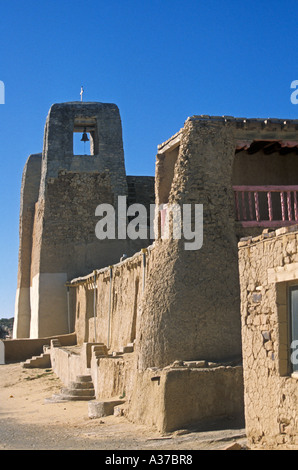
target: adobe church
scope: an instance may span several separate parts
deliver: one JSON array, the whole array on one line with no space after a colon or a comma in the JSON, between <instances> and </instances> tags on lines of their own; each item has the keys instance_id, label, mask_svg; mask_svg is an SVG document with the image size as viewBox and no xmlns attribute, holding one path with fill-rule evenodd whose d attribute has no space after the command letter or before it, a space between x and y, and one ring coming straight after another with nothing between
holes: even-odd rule
<instances>
[{"instance_id":1,"label":"adobe church","mask_svg":"<svg viewBox=\"0 0 298 470\"><path fill-rule=\"evenodd\" d=\"M298 121L278 119L250 119L227 116L191 116L176 134L157 147L155 178L126 176L123 150L121 121L118 108L113 104L73 102L53 105L46 119L43 153L30 156L24 168L21 193L19 262L14 331L14 338L44 339L53 369L68 387L78 375L87 374L94 386L94 400L112 400L116 397L125 397L122 411L130 420L145 423L162 431L171 431L203 420L221 416L244 416L244 388L240 304L246 305L245 291L240 296L238 258L238 242L242 238L259 236L263 231L296 224L298 220L297 190L298 160ZM101 202L117 206L118 196L126 196L128 205L135 202L149 207L153 203L162 210L155 212L155 239L131 239L98 240L95 235L95 209ZM185 240L162 236L165 219L172 228L173 218L170 209L173 205L193 207L197 204L203 205L203 244L198 250L185 250ZM74 155L73 135L78 132L90 141L90 155ZM74 344L62 344L70 334Z\"/></svg>"}]
</instances>

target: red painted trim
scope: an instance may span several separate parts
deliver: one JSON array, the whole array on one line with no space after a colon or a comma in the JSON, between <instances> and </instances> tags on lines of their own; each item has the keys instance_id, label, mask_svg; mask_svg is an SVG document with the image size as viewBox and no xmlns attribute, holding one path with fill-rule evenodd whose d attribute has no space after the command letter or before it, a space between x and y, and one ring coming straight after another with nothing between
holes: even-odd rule
<instances>
[{"instance_id":1,"label":"red painted trim","mask_svg":"<svg viewBox=\"0 0 298 470\"><path fill-rule=\"evenodd\" d=\"M298 191L298 185L281 185L283 186L275 185L254 186L250 186L242 185L240 186L233 186L233 190L236 191L241 191L249 192L247 191L256 192L254 191L262 192L266 192L270 191L274 192L289 191Z\"/></svg>"},{"instance_id":2,"label":"red painted trim","mask_svg":"<svg viewBox=\"0 0 298 470\"><path fill-rule=\"evenodd\" d=\"M238 223L241 223L242 227L266 227L270 228L275 227L281 227L286 226L295 225L298 223L294 221L242 221Z\"/></svg>"}]
</instances>

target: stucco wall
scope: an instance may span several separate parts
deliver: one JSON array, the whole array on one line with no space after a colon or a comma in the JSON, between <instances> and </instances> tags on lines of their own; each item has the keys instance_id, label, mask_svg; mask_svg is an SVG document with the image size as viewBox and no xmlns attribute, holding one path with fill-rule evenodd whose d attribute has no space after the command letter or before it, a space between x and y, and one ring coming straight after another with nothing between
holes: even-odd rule
<instances>
[{"instance_id":1,"label":"stucco wall","mask_svg":"<svg viewBox=\"0 0 298 470\"><path fill-rule=\"evenodd\" d=\"M289 447L298 445L298 426L297 417L298 405L297 378L291 375L290 354L288 335L288 320L287 289L289 284L294 281L298 282L298 253L297 249L298 237L298 226L283 228L269 233L264 233L258 237L242 240L239 244L239 266L241 293L242 340L245 400L245 415L247 435L252 446L262 446L266 448Z\"/></svg>"}]
</instances>

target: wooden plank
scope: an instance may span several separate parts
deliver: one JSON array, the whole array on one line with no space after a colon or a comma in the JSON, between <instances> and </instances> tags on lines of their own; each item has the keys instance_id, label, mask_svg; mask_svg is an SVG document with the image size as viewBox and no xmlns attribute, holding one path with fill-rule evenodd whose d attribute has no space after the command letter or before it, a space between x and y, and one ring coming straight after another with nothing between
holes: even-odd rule
<instances>
[{"instance_id":1,"label":"wooden plank","mask_svg":"<svg viewBox=\"0 0 298 470\"><path fill-rule=\"evenodd\" d=\"M297 192L295 191L293 192L294 198L294 207L295 221L297 221L298 219L298 212L297 197Z\"/></svg>"},{"instance_id":2,"label":"wooden plank","mask_svg":"<svg viewBox=\"0 0 298 470\"><path fill-rule=\"evenodd\" d=\"M282 192L280 192L281 207L282 215L282 220L284 221L286 220L285 215L285 202L284 193Z\"/></svg>"},{"instance_id":3,"label":"wooden plank","mask_svg":"<svg viewBox=\"0 0 298 470\"><path fill-rule=\"evenodd\" d=\"M292 215L291 198L291 192L289 191L287 191L287 202L288 216L288 220L292 221Z\"/></svg>"},{"instance_id":4,"label":"wooden plank","mask_svg":"<svg viewBox=\"0 0 298 470\"><path fill-rule=\"evenodd\" d=\"M255 204L256 220L259 221L260 221L259 203L258 194L258 193L256 190L254 193Z\"/></svg>"},{"instance_id":5,"label":"wooden plank","mask_svg":"<svg viewBox=\"0 0 298 470\"><path fill-rule=\"evenodd\" d=\"M247 220L246 212L245 201L245 192L243 191L241 192L242 200L242 216L243 220Z\"/></svg>"},{"instance_id":6,"label":"wooden plank","mask_svg":"<svg viewBox=\"0 0 298 470\"><path fill-rule=\"evenodd\" d=\"M272 221L273 219L273 215L272 200L271 193L269 190L267 193L268 208L269 220Z\"/></svg>"},{"instance_id":7,"label":"wooden plank","mask_svg":"<svg viewBox=\"0 0 298 470\"><path fill-rule=\"evenodd\" d=\"M254 218L253 214L252 201L252 193L250 192L248 192L249 208L250 221L251 220L255 219Z\"/></svg>"},{"instance_id":8,"label":"wooden plank","mask_svg":"<svg viewBox=\"0 0 298 470\"><path fill-rule=\"evenodd\" d=\"M235 200L236 212L236 220L238 221L240 220L240 216L239 199L238 192L236 191L234 192L235 196Z\"/></svg>"}]
</instances>

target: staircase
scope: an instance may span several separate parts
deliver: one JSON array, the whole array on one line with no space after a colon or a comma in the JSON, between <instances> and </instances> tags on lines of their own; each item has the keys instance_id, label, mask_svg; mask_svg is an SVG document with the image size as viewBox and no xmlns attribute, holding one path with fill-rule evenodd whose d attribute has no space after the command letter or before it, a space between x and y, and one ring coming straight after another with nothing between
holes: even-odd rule
<instances>
[{"instance_id":1,"label":"staircase","mask_svg":"<svg viewBox=\"0 0 298 470\"><path fill-rule=\"evenodd\" d=\"M61 347L61 345L58 339L52 339L51 341L51 345L52 346L44 345L43 348L43 353L38 356L33 356L32 358L28 359L25 362L21 362L21 366L24 368L50 368L51 366L51 356L49 351L51 346L53 349L55 347Z\"/></svg>"},{"instance_id":2,"label":"staircase","mask_svg":"<svg viewBox=\"0 0 298 470\"><path fill-rule=\"evenodd\" d=\"M50 354L48 353L42 353L41 355L37 356L33 356L32 358L28 359L24 362L21 363L22 367L25 368L50 368L51 366L51 361Z\"/></svg>"},{"instance_id":3,"label":"staircase","mask_svg":"<svg viewBox=\"0 0 298 470\"><path fill-rule=\"evenodd\" d=\"M70 383L70 387L66 388L62 388L60 394L54 394L51 401L89 401L95 399L95 392L93 383L90 375L80 375L76 377L76 381Z\"/></svg>"}]
</instances>

